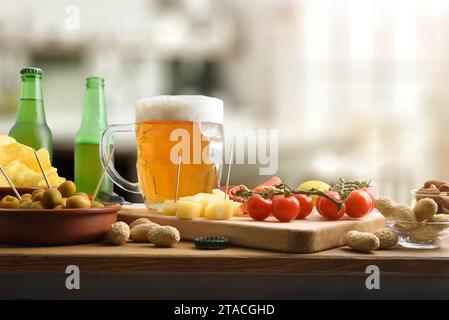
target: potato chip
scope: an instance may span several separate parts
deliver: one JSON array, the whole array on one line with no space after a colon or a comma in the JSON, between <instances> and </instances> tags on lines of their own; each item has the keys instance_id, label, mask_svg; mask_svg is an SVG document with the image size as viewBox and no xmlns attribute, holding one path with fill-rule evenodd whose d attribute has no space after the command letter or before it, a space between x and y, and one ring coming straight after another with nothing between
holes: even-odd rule
<instances>
[{"instance_id":1,"label":"potato chip","mask_svg":"<svg viewBox=\"0 0 449 320\"><path fill-rule=\"evenodd\" d=\"M54 187L58 186L65 181L66 181L66 179L62 177L58 177L56 174L56 176L52 176L48 177L49 182L52 187ZM43 178L38 182L37 186L46 186L46 183L44 179Z\"/></svg>"},{"instance_id":2,"label":"potato chip","mask_svg":"<svg viewBox=\"0 0 449 320\"><path fill-rule=\"evenodd\" d=\"M8 185L7 181L1 173L0 176L0 187L9 187L9 183Z\"/></svg>"},{"instance_id":3,"label":"potato chip","mask_svg":"<svg viewBox=\"0 0 449 320\"><path fill-rule=\"evenodd\" d=\"M19 143L12 143L0 147L0 165L4 166L11 161L18 160L25 164L29 168L37 172L41 172L32 148ZM51 168L51 165L48 152L44 148L37 151L40 160L44 169L47 170Z\"/></svg>"},{"instance_id":4,"label":"potato chip","mask_svg":"<svg viewBox=\"0 0 449 320\"><path fill-rule=\"evenodd\" d=\"M42 148L36 151L39 157L39 159L43 167L45 172L48 170L52 169L50 158L48 151ZM26 159L24 162L29 168L37 172L40 172L40 168L38 163L34 154L34 152L32 152L32 158L30 159Z\"/></svg>"},{"instance_id":5,"label":"potato chip","mask_svg":"<svg viewBox=\"0 0 449 320\"><path fill-rule=\"evenodd\" d=\"M46 172L47 178L51 186L58 186L67 179L64 178L58 176L56 168L52 168L51 170ZM43 180L44 185L46 185L45 182L45 180Z\"/></svg>"},{"instance_id":6,"label":"potato chip","mask_svg":"<svg viewBox=\"0 0 449 320\"><path fill-rule=\"evenodd\" d=\"M9 162L16 160L18 160L22 163L25 159L30 157L30 151L32 155L32 149L26 146L22 145L18 143L11 143L13 144L9 144L1 146L0 147L0 163L2 166L6 166Z\"/></svg>"},{"instance_id":7,"label":"potato chip","mask_svg":"<svg viewBox=\"0 0 449 320\"><path fill-rule=\"evenodd\" d=\"M0 146L6 145L9 144L14 143L17 141L14 138L10 137L7 135L0 135Z\"/></svg>"},{"instance_id":8,"label":"potato chip","mask_svg":"<svg viewBox=\"0 0 449 320\"><path fill-rule=\"evenodd\" d=\"M18 143L13 138L7 139L10 137L0 135L0 165L2 165L13 183L17 187L46 186L46 183L38 163L34 154L33 149L25 145ZM57 186L66 180L65 178L59 177L57 173L57 169L51 166L50 157L48 151L42 148L37 151L38 155L51 186ZM0 186L5 187L9 186L5 178L0 175Z\"/></svg>"},{"instance_id":9,"label":"potato chip","mask_svg":"<svg viewBox=\"0 0 449 320\"><path fill-rule=\"evenodd\" d=\"M15 186L36 186L39 182L42 178L43 179L41 174L35 172L27 167L23 164L21 162L21 166L20 169L14 177L13 175L11 179L12 179Z\"/></svg>"}]
</instances>

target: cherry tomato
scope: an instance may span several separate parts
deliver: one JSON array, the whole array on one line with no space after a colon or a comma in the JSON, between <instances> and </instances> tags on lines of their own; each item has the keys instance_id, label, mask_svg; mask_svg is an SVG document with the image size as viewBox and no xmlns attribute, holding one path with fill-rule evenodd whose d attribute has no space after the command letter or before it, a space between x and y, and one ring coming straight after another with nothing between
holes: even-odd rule
<instances>
[{"instance_id":1,"label":"cherry tomato","mask_svg":"<svg viewBox=\"0 0 449 320\"><path fill-rule=\"evenodd\" d=\"M376 193L374 189L375 188L369 187L362 189L365 191L369 194L372 200L372 204L373 204L371 211L373 211L375 206L375 202L377 201L378 197L377 193Z\"/></svg>"},{"instance_id":2,"label":"cherry tomato","mask_svg":"<svg viewBox=\"0 0 449 320\"><path fill-rule=\"evenodd\" d=\"M346 214L353 218L360 218L370 213L373 209L373 202L370 194L365 190L356 190L351 192L348 198L345 203L346 209Z\"/></svg>"},{"instance_id":3,"label":"cherry tomato","mask_svg":"<svg viewBox=\"0 0 449 320\"><path fill-rule=\"evenodd\" d=\"M329 220L338 220L344 216L346 208L345 207L345 203L339 211L338 208L333 202L328 199L323 197L319 197L317 201L316 207L319 214ZM336 192L332 191L327 191L326 194L332 198L338 201L342 201L342 199L340 195Z\"/></svg>"},{"instance_id":4,"label":"cherry tomato","mask_svg":"<svg viewBox=\"0 0 449 320\"><path fill-rule=\"evenodd\" d=\"M300 205L300 211L299 213L295 219L303 219L310 215L313 210L313 199L309 196L301 194L295 194L294 197L299 201Z\"/></svg>"},{"instance_id":5,"label":"cherry tomato","mask_svg":"<svg viewBox=\"0 0 449 320\"><path fill-rule=\"evenodd\" d=\"M273 198L272 202L272 206L273 214L279 221L284 222L288 222L296 218L301 209L300 203L296 197L292 196L285 197L285 196L278 195Z\"/></svg>"},{"instance_id":6,"label":"cherry tomato","mask_svg":"<svg viewBox=\"0 0 449 320\"><path fill-rule=\"evenodd\" d=\"M246 210L250 216L252 218L255 220L262 221L266 219L272 212L272 203L270 199L264 199L261 195L257 194L253 194L249 199L246 204Z\"/></svg>"}]
</instances>

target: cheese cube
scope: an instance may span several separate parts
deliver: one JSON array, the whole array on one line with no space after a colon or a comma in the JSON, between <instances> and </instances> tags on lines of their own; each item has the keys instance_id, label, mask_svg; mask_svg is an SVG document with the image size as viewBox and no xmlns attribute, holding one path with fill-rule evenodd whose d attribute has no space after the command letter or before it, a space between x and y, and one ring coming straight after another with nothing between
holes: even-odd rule
<instances>
[{"instance_id":1,"label":"cheese cube","mask_svg":"<svg viewBox=\"0 0 449 320\"><path fill-rule=\"evenodd\" d=\"M177 206L176 217L180 219L189 220L200 217L201 215L202 205L201 203L189 200L180 200L177 202Z\"/></svg>"},{"instance_id":2,"label":"cheese cube","mask_svg":"<svg viewBox=\"0 0 449 320\"><path fill-rule=\"evenodd\" d=\"M203 198L199 201L197 202L201 204L201 210L200 215L201 217L205 217L205 212L206 208L209 204L211 200L212 199L204 198Z\"/></svg>"},{"instance_id":3,"label":"cheese cube","mask_svg":"<svg viewBox=\"0 0 449 320\"><path fill-rule=\"evenodd\" d=\"M234 201L233 202L233 210L234 208L233 215L236 216L240 216L244 214L244 213L242 209L242 203Z\"/></svg>"},{"instance_id":4,"label":"cheese cube","mask_svg":"<svg viewBox=\"0 0 449 320\"><path fill-rule=\"evenodd\" d=\"M220 196L219 195L212 193L199 193L194 196L195 197L199 197L211 199L216 199Z\"/></svg>"},{"instance_id":5,"label":"cheese cube","mask_svg":"<svg viewBox=\"0 0 449 320\"><path fill-rule=\"evenodd\" d=\"M229 199L229 195L226 195L222 190L218 189L213 189L212 194L216 195L217 196L222 199Z\"/></svg>"},{"instance_id":6,"label":"cheese cube","mask_svg":"<svg viewBox=\"0 0 449 320\"><path fill-rule=\"evenodd\" d=\"M201 204L201 209L200 216L204 216L204 214L205 204L203 203L205 200L205 199L201 194L197 194L197 195L185 197L180 198L180 200L184 201L188 201L195 202ZM207 206L207 203L206 204Z\"/></svg>"},{"instance_id":7,"label":"cheese cube","mask_svg":"<svg viewBox=\"0 0 449 320\"><path fill-rule=\"evenodd\" d=\"M213 220L225 220L230 219L233 217L234 209L233 201L231 200L217 200L215 201L211 201L207 207L206 206L205 214L206 218Z\"/></svg>"},{"instance_id":8,"label":"cheese cube","mask_svg":"<svg viewBox=\"0 0 449 320\"><path fill-rule=\"evenodd\" d=\"M163 204L163 208L162 208L164 216L165 215L170 216L174 216L176 215L177 207L177 202L176 204L174 200L165 200Z\"/></svg>"}]
</instances>

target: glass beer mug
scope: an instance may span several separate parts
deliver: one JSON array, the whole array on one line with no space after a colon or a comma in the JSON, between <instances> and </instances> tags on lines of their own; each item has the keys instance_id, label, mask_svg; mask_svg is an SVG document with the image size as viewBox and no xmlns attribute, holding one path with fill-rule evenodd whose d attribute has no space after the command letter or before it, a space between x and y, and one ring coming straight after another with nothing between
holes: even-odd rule
<instances>
[{"instance_id":1,"label":"glass beer mug","mask_svg":"<svg viewBox=\"0 0 449 320\"><path fill-rule=\"evenodd\" d=\"M136 108L136 124L114 125L110 126L103 132L100 148L100 159L108 175L115 184L129 192L142 194L147 208L160 210L164 201L170 199L175 199L178 170L178 166L180 170L178 190L178 197L189 196L202 192L209 193L218 186L221 177L223 138L223 101L219 99L205 96L158 96L138 101ZM137 143L137 165L138 182L134 183L123 178L115 169L112 163L108 164L110 153L109 142L114 133L135 131Z\"/></svg>"}]
</instances>

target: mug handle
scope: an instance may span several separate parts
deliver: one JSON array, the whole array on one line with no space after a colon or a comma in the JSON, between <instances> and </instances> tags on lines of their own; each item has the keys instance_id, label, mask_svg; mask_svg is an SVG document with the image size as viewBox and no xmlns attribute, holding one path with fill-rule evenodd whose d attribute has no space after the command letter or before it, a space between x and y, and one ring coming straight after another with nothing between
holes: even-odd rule
<instances>
[{"instance_id":1,"label":"mug handle","mask_svg":"<svg viewBox=\"0 0 449 320\"><path fill-rule=\"evenodd\" d=\"M141 194L139 183L135 182L135 183L129 181L121 176L116 170L112 161L108 166L108 160L110 156L111 151L109 146L109 142L115 133L120 132L131 132L135 131L135 124L125 124L123 125L112 125L108 127L103 131L99 148L100 156L101 161L102 165L110 179L117 185L123 189L132 193Z\"/></svg>"}]
</instances>

